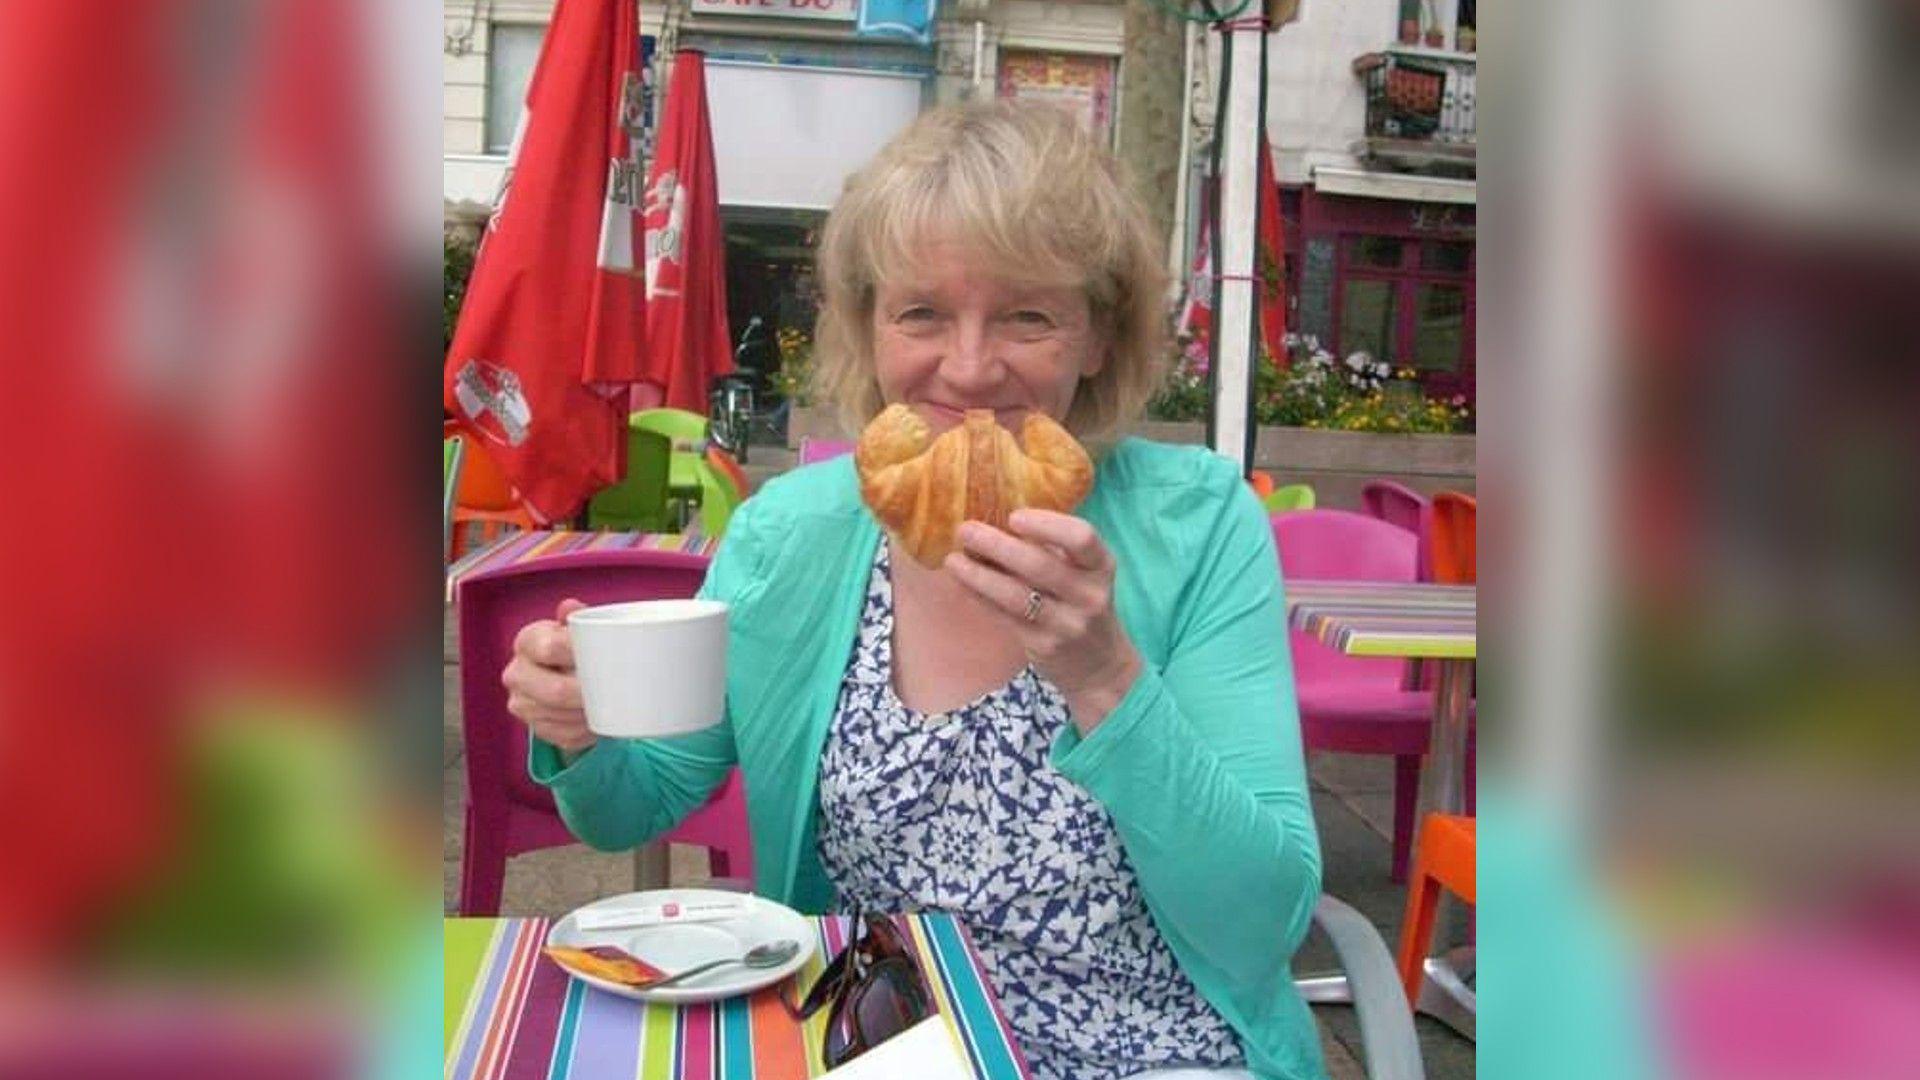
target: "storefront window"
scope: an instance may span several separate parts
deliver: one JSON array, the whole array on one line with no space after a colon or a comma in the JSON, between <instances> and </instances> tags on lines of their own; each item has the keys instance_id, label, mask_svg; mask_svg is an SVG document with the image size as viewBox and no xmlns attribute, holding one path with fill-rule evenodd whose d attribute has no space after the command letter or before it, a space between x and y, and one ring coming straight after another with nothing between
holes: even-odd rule
<instances>
[{"instance_id":1,"label":"storefront window","mask_svg":"<svg viewBox=\"0 0 1920 1080\"><path fill-rule=\"evenodd\" d=\"M1344 287L1341 323L1341 349L1345 355L1363 351L1378 359L1395 360L1396 315L1395 292L1391 282L1371 280L1349 280Z\"/></svg>"},{"instance_id":2,"label":"storefront window","mask_svg":"<svg viewBox=\"0 0 1920 1080\"><path fill-rule=\"evenodd\" d=\"M1444 241L1424 241L1421 246L1421 270L1463 274L1470 272L1473 247L1472 243Z\"/></svg>"},{"instance_id":3,"label":"storefront window","mask_svg":"<svg viewBox=\"0 0 1920 1080\"><path fill-rule=\"evenodd\" d=\"M1354 232L1341 235L1335 290L1335 351L1342 357L1358 352L1418 370L1430 393L1471 392L1473 379L1473 304L1474 244L1471 240Z\"/></svg>"},{"instance_id":4,"label":"storefront window","mask_svg":"<svg viewBox=\"0 0 1920 1080\"><path fill-rule=\"evenodd\" d=\"M1352 238L1349 244L1349 261L1356 266L1389 269L1399 269L1403 260L1403 242L1398 238L1378 236L1361 236Z\"/></svg>"},{"instance_id":5,"label":"storefront window","mask_svg":"<svg viewBox=\"0 0 1920 1080\"><path fill-rule=\"evenodd\" d=\"M1424 283L1416 286L1416 297L1412 362L1418 369L1454 372L1460 367L1466 312L1466 291L1462 286Z\"/></svg>"}]
</instances>

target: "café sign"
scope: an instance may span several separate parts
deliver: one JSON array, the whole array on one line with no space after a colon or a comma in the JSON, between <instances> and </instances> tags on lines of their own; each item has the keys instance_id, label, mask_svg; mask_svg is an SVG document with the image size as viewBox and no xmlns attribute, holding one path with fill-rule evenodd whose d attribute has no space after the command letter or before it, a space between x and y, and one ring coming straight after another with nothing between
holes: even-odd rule
<instances>
[{"instance_id":1,"label":"caf\u00e9 sign","mask_svg":"<svg viewBox=\"0 0 1920 1080\"><path fill-rule=\"evenodd\" d=\"M857 16L857 0L692 0L692 10L702 16L739 16L826 20L853 22Z\"/></svg>"}]
</instances>

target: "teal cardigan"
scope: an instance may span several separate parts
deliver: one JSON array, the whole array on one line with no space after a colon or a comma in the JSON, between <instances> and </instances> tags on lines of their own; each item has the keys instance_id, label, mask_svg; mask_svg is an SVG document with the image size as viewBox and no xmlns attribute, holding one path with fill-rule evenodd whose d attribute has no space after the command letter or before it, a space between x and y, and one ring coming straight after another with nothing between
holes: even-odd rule
<instances>
[{"instance_id":1,"label":"teal cardigan","mask_svg":"<svg viewBox=\"0 0 1920 1080\"><path fill-rule=\"evenodd\" d=\"M1114 821L1154 922L1192 982L1238 1033L1253 1071L1262 1078L1323 1076L1315 1022L1291 982L1290 959L1307 929L1322 879L1290 670L1280 575L1267 516L1229 462L1208 452L1128 439L1101 456L1093 491L1077 513L1094 525L1118 562L1115 608L1144 662L1143 672L1115 710L1086 738L1067 726L1053 744L1049 764L1102 802ZM568 765L551 746L536 740L530 752L530 774L553 791L562 816L579 839L598 848L619 851L658 836L702 804L735 763L743 770L758 892L803 911L828 911L835 896L817 853L817 766L854 641L880 531L860 499L850 457L840 457L772 480L735 514L700 594L731 604L726 722L705 731L659 741L603 740Z\"/></svg>"}]
</instances>

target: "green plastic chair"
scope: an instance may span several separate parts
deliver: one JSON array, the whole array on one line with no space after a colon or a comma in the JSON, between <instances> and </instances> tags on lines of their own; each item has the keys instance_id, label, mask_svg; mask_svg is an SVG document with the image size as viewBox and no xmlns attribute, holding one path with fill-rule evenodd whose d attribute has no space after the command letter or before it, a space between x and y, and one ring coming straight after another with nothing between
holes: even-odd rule
<instances>
[{"instance_id":1,"label":"green plastic chair","mask_svg":"<svg viewBox=\"0 0 1920 1080\"><path fill-rule=\"evenodd\" d=\"M629 426L657 432L672 441L679 450L697 449L709 438L709 423L707 417L685 410L663 407L633 412L629 418Z\"/></svg>"},{"instance_id":2,"label":"green plastic chair","mask_svg":"<svg viewBox=\"0 0 1920 1080\"><path fill-rule=\"evenodd\" d=\"M702 534L717 539L722 536L734 511L742 500L729 478L705 460L700 458L695 465L701 487L699 510Z\"/></svg>"},{"instance_id":3,"label":"green plastic chair","mask_svg":"<svg viewBox=\"0 0 1920 1080\"><path fill-rule=\"evenodd\" d=\"M667 438L672 443L667 486L669 499L678 501L690 507L705 501L701 471L704 466L702 455L709 436L709 425L706 416L684 410L663 407L631 413L629 419L629 429L653 431Z\"/></svg>"},{"instance_id":4,"label":"green plastic chair","mask_svg":"<svg viewBox=\"0 0 1920 1080\"><path fill-rule=\"evenodd\" d=\"M443 559L451 549L452 530L460 470L464 452L464 440L457 437L443 438Z\"/></svg>"},{"instance_id":5,"label":"green plastic chair","mask_svg":"<svg viewBox=\"0 0 1920 1080\"><path fill-rule=\"evenodd\" d=\"M674 525L667 497L671 445L668 438L658 432L629 425L626 474L620 481L596 493L587 505L589 528L656 532L670 531Z\"/></svg>"},{"instance_id":6,"label":"green plastic chair","mask_svg":"<svg viewBox=\"0 0 1920 1080\"><path fill-rule=\"evenodd\" d=\"M1264 504L1269 513L1275 513L1314 509L1316 505L1316 493L1312 486L1305 484L1289 484L1277 488L1264 500Z\"/></svg>"}]
</instances>

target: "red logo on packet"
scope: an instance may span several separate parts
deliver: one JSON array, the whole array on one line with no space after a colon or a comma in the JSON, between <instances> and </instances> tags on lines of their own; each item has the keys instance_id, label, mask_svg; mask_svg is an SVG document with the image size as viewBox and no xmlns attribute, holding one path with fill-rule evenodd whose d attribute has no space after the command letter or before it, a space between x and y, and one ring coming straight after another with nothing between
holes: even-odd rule
<instances>
[{"instance_id":1,"label":"red logo on packet","mask_svg":"<svg viewBox=\"0 0 1920 1080\"><path fill-rule=\"evenodd\" d=\"M663 917L670 918L678 916L681 912L680 904L673 902L668 902L663 905L662 911Z\"/></svg>"}]
</instances>

